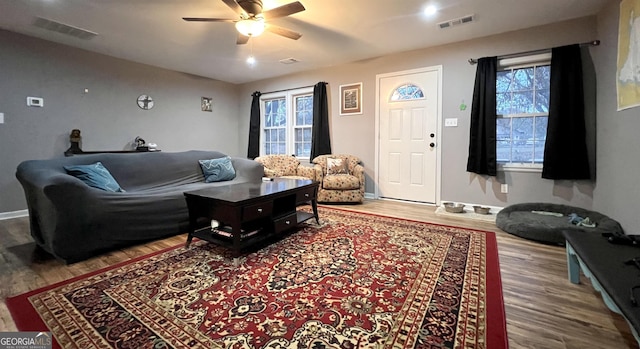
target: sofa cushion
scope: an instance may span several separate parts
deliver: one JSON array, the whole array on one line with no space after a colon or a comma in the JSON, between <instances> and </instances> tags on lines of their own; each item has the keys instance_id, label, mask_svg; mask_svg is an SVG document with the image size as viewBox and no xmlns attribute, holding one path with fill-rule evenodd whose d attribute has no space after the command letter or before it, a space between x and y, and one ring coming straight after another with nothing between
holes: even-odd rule
<instances>
[{"instance_id":1,"label":"sofa cushion","mask_svg":"<svg viewBox=\"0 0 640 349\"><path fill-rule=\"evenodd\" d=\"M227 156L225 157L207 160L199 160L200 165L202 169L205 178L205 182L209 183L214 182L225 181L234 179L236 175L235 170L232 164L230 157Z\"/></svg>"},{"instance_id":2,"label":"sofa cushion","mask_svg":"<svg viewBox=\"0 0 640 349\"><path fill-rule=\"evenodd\" d=\"M345 159L339 158L328 158L326 159L327 163L327 175L344 174L349 174L349 171L347 166L347 162Z\"/></svg>"},{"instance_id":3,"label":"sofa cushion","mask_svg":"<svg viewBox=\"0 0 640 349\"><path fill-rule=\"evenodd\" d=\"M124 191L108 170L103 166L101 162L97 162L89 165L74 165L64 166L67 173L81 180L88 185L95 188L111 192L124 192Z\"/></svg>"},{"instance_id":4,"label":"sofa cushion","mask_svg":"<svg viewBox=\"0 0 640 349\"><path fill-rule=\"evenodd\" d=\"M322 184L322 189L337 190L343 190L360 189L360 180L356 176L345 174L339 174L337 175L328 175L324 177Z\"/></svg>"}]
</instances>

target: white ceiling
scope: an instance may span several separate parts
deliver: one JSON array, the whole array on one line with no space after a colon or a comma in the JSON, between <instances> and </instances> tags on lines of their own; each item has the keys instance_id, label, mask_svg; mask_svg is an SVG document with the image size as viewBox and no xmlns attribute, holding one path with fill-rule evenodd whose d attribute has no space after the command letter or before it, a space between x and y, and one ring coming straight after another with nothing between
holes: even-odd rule
<instances>
[{"instance_id":1,"label":"white ceiling","mask_svg":"<svg viewBox=\"0 0 640 349\"><path fill-rule=\"evenodd\" d=\"M0 28L128 60L234 83L243 83L405 51L475 38L595 14L610 0L351 0L300 0L307 10L287 17L274 19L270 23L302 33L302 37L296 41L267 32L251 40L247 45L236 46L236 33L233 23L199 23L182 21L182 17L212 17L236 19L237 15L220 0L0 0ZM95 32L100 34L91 40L84 40L36 27L31 24L37 16ZM474 14L474 22L440 30L437 23ZM264 11L292 2L289 0L264 0ZM420 12L429 3L434 4L441 9L435 16L427 17ZM255 66L248 66L244 59L252 53L257 59ZM278 61L287 58L296 58L298 63L286 65Z\"/></svg>"}]
</instances>

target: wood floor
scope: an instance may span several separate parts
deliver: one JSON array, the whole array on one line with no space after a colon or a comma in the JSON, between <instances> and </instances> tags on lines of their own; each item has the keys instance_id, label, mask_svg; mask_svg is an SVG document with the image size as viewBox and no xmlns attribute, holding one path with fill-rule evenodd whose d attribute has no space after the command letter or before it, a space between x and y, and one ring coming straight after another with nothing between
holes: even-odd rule
<instances>
[{"instance_id":1,"label":"wood floor","mask_svg":"<svg viewBox=\"0 0 640 349\"><path fill-rule=\"evenodd\" d=\"M600 296L583 276L581 285L571 284L567 279L565 248L534 243L502 232L493 223L436 215L434 207L421 205L378 200L367 200L363 205L338 206L341 208L496 232L498 243L509 342L510 348L534 348L555 349L566 348L621 349L638 347L625 321L618 315L607 309ZM5 305L5 298L71 278L123 261L184 242L187 235L181 235L155 242L113 252L71 265L65 265L37 250L30 236L27 217L0 221L0 327L0 331L16 331L15 326Z\"/></svg>"}]
</instances>

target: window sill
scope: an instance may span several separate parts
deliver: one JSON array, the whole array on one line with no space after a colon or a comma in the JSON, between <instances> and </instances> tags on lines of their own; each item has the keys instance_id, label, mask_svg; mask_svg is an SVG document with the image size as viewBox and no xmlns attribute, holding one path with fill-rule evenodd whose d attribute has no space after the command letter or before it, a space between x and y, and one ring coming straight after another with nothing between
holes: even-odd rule
<instances>
[{"instance_id":1,"label":"window sill","mask_svg":"<svg viewBox=\"0 0 640 349\"><path fill-rule=\"evenodd\" d=\"M498 171L507 172L518 172L537 173L541 173L542 171L542 165L515 164L511 164L507 165L498 165Z\"/></svg>"}]
</instances>

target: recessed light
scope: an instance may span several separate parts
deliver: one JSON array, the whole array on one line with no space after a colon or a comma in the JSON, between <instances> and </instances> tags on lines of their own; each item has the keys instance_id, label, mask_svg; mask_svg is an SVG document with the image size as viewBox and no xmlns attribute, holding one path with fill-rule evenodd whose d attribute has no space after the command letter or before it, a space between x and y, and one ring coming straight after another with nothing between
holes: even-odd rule
<instances>
[{"instance_id":1,"label":"recessed light","mask_svg":"<svg viewBox=\"0 0 640 349\"><path fill-rule=\"evenodd\" d=\"M427 5L424 10L424 14L429 16L434 15L437 11L437 10L436 6L432 5Z\"/></svg>"},{"instance_id":2,"label":"recessed light","mask_svg":"<svg viewBox=\"0 0 640 349\"><path fill-rule=\"evenodd\" d=\"M257 62L256 61L255 57L251 55L251 56L248 57L246 61L248 65L253 65Z\"/></svg>"}]
</instances>

